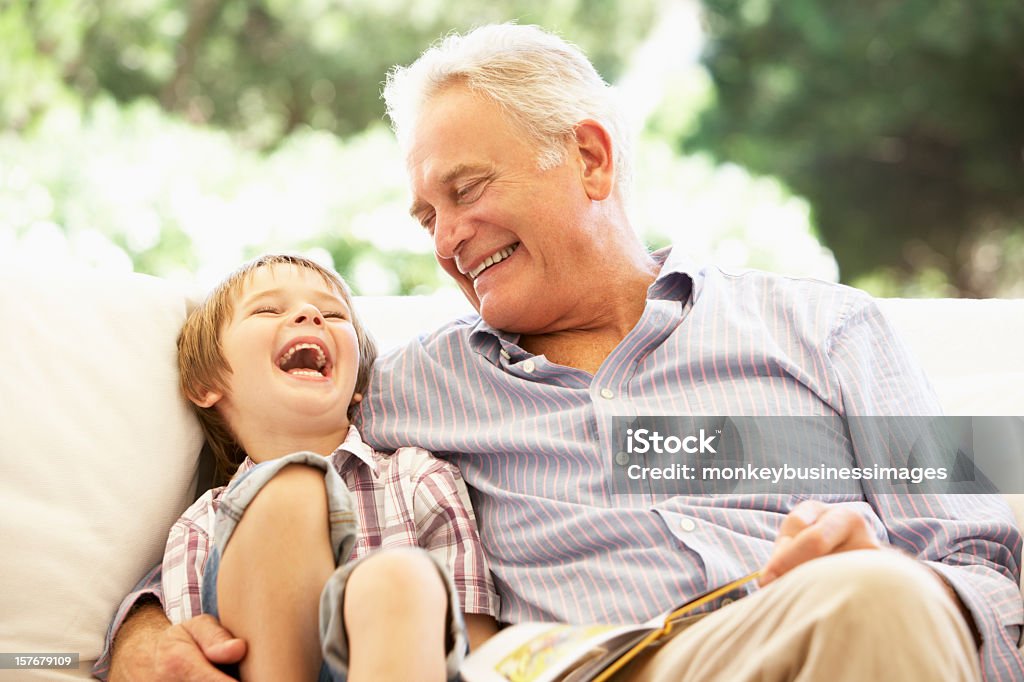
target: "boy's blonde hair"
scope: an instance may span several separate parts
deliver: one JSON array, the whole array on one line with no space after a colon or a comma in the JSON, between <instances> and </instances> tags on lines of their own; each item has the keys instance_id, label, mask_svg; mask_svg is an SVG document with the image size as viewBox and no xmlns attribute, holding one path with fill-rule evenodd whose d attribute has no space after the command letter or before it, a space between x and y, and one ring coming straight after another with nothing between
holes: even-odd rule
<instances>
[{"instance_id":1,"label":"boy's blonde hair","mask_svg":"<svg viewBox=\"0 0 1024 682\"><path fill-rule=\"evenodd\" d=\"M193 401L200 400L209 392L225 392L231 368L222 353L221 336L224 327L233 315L235 302L255 272L260 268L283 264L307 269L318 273L328 285L336 288L351 310L351 319L357 338L360 358L354 392L365 393L377 352L375 342L361 323L351 301L351 294L346 284L337 273L301 256L278 254L267 254L248 262L226 277L187 318L177 342L179 373L181 390L190 401L214 456L214 486L225 483L245 458L246 454L216 406L202 408ZM349 409L350 418L354 408L354 404Z\"/></svg>"}]
</instances>

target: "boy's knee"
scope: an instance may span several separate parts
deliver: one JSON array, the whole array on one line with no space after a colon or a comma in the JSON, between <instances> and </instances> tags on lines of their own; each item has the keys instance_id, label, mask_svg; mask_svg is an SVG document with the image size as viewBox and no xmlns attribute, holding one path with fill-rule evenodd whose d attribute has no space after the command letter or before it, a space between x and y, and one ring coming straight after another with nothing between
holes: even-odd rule
<instances>
[{"instance_id":1,"label":"boy's knee","mask_svg":"<svg viewBox=\"0 0 1024 682\"><path fill-rule=\"evenodd\" d=\"M378 611L383 609L401 611L420 608L444 608L447 601L447 591L438 567L425 551L409 548L382 551L367 557L353 571L346 586L345 607L346 614L357 612L365 606Z\"/></svg>"},{"instance_id":2,"label":"boy's knee","mask_svg":"<svg viewBox=\"0 0 1024 682\"><path fill-rule=\"evenodd\" d=\"M262 517L261 522L267 521L267 517L280 520L288 518L293 520L306 514L318 519L322 517L326 520L326 490L323 470L301 464L291 464L284 467L262 486L245 511L241 522Z\"/></svg>"},{"instance_id":3,"label":"boy's knee","mask_svg":"<svg viewBox=\"0 0 1024 682\"><path fill-rule=\"evenodd\" d=\"M403 548L382 551L367 557L354 569L349 581L349 589L354 585L359 588L391 593L400 593L423 590L429 592L444 593L444 584L436 564L424 551Z\"/></svg>"}]
</instances>

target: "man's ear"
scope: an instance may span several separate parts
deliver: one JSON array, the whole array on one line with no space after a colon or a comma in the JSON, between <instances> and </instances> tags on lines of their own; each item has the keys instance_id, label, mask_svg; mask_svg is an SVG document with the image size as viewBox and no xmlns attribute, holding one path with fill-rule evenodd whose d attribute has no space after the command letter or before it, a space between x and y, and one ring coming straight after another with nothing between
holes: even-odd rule
<instances>
[{"instance_id":1,"label":"man's ear","mask_svg":"<svg viewBox=\"0 0 1024 682\"><path fill-rule=\"evenodd\" d=\"M574 130L574 134L581 165L581 178L586 192L592 200L599 201L606 199L613 191L615 172L612 140L604 126L592 119L585 119L577 124Z\"/></svg>"},{"instance_id":2,"label":"man's ear","mask_svg":"<svg viewBox=\"0 0 1024 682\"><path fill-rule=\"evenodd\" d=\"M189 396L189 400L198 406L204 408L208 408L213 406L223 398L223 392L212 391L206 391L200 396Z\"/></svg>"}]
</instances>

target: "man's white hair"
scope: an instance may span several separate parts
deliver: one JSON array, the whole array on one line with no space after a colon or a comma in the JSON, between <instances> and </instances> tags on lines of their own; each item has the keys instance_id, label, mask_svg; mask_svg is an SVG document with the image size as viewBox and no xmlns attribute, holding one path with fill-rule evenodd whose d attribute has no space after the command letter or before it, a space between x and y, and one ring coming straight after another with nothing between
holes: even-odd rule
<instances>
[{"instance_id":1,"label":"man's white hair","mask_svg":"<svg viewBox=\"0 0 1024 682\"><path fill-rule=\"evenodd\" d=\"M611 137L617 185L623 195L628 193L630 177L630 143L624 118L617 104L613 90L601 77L579 48L538 27L505 23L480 27L464 35L451 34L433 45L408 67L396 66L388 73L383 95L394 131L402 147L407 150L418 113L431 97L450 85L463 84L500 105L508 117L538 143L538 167L549 170L566 159L566 143L572 139L576 125L584 119L594 119L603 125Z\"/></svg>"}]
</instances>

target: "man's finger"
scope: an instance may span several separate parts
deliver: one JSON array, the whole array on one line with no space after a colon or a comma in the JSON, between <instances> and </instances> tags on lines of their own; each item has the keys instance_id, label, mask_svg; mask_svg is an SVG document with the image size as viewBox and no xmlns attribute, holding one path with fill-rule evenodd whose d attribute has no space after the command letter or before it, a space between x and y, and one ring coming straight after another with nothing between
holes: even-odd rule
<instances>
[{"instance_id":1,"label":"man's finger","mask_svg":"<svg viewBox=\"0 0 1024 682\"><path fill-rule=\"evenodd\" d=\"M185 624L169 627L157 646L154 662L154 669L151 678L155 682L230 682L233 678L215 668L213 663L207 659Z\"/></svg>"},{"instance_id":2,"label":"man's finger","mask_svg":"<svg viewBox=\"0 0 1024 682\"><path fill-rule=\"evenodd\" d=\"M806 500L796 505L784 518L779 530L778 538L793 538L806 528L815 523L829 508L827 504L816 500Z\"/></svg>"},{"instance_id":3,"label":"man's finger","mask_svg":"<svg viewBox=\"0 0 1024 682\"><path fill-rule=\"evenodd\" d=\"M841 549L862 521L858 515L842 507L828 507L816 519L793 536L779 537L772 554L764 568L760 584L765 585L799 565L813 559L830 554ZM813 511L806 508L793 526L804 523Z\"/></svg>"},{"instance_id":4,"label":"man's finger","mask_svg":"<svg viewBox=\"0 0 1024 682\"><path fill-rule=\"evenodd\" d=\"M236 638L214 618L208 615L203 615L184 622L182 626L199 646L206 658L215 663L221 664L236 663L242 660L246 651L246 644L244 640Z\"/></svg>"}]
</instances>

